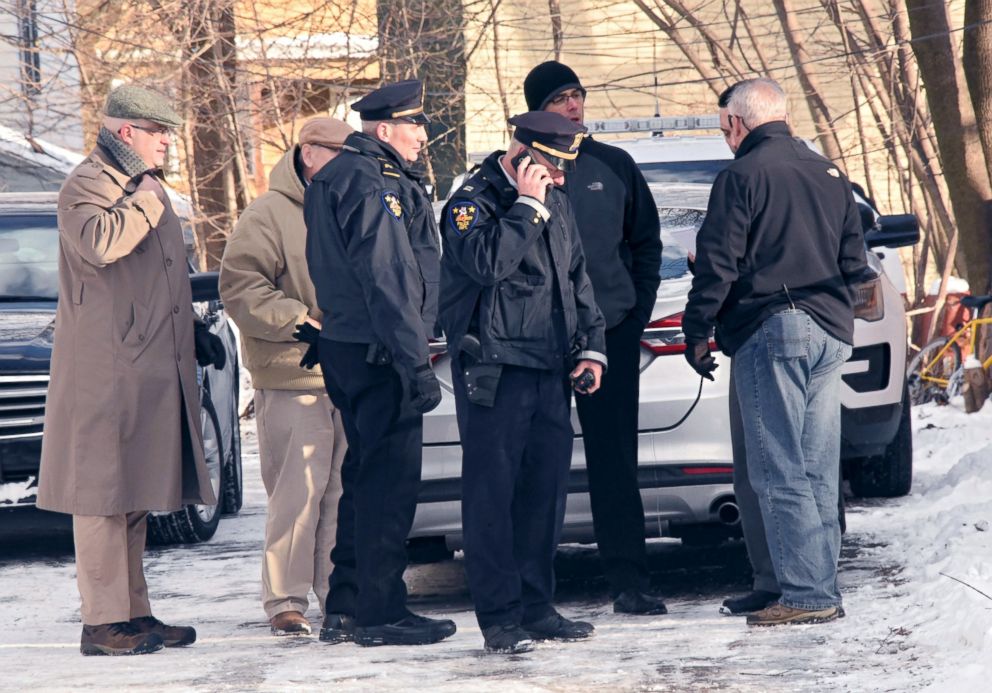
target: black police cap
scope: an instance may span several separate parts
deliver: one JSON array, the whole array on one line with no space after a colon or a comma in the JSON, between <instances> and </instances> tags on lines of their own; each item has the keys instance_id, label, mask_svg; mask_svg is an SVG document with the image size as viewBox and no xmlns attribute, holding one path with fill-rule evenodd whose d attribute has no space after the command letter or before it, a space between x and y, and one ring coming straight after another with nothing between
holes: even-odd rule
<instances>
[{"instance_id":1,"label":"black police cap","mask_svg":"<svg viewBox=\"0 0 992 693\"><path fill-rule=\"evenodd\" d=\"M574 162L578 155L580 146L587 130L584 126L579 125L559 114L546 111L531 111L510 118L507 122L515 127L513 138L520 143L539 152L560 170L569 170L574 167Z\"/></svg>"},{"instance_id":2,"label":"black police cap","mask_svg":"<svg viewBox=\"0 0 992 693\"><path fill-rule=\"evenodd\" d=\"M407 80L384 85L352 104L351 108L359 113L362 121L400 120L425 125L431 122L423 111L424 85L420 80Z\"/></svg>"}]
</instances>

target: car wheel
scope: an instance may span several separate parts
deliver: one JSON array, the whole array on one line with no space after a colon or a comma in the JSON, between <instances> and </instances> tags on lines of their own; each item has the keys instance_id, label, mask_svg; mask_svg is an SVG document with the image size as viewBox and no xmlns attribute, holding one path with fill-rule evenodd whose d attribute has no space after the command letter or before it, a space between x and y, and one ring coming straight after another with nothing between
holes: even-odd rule
<instances>
[{"instance_id":1,"label":"car wheel","mask_svg":"<svg viewBox=\"0 0 992 693\"><path fill-rule=\"evenodd\" d=\"M158 515L150 515L148 521L149 542L153 544L194 543L204 542L210 539L215 533L221 517L221 504L212 505L189 504L179 511ZM221 498L221 491L224 486L224 474L225 470L221 429L217 415L209 396L205 390L201 390L201 403L200 416L203 433L204 455L209 478L215 497Z\"/></svg>"},{"instance_id":2,"label":"car wheel","mask_svg":"<svg viewBox=\"0 0 992 693\"><path fill-rule=\"evenodd\" d=\"M232 429L231 438L228 444L224 473L224 483L222 496L222 513L227 514L235 514L241 510L243 503L243 479L241 453L240 422L238 408L238 370L235 366L234 386L236 390L233 397L234 403L232 414Z\"/></svg>"},{"instance_id":3,"label":"car wheel","mask_svg":"<svg viewBox=\"0 0 992 693\"><path fill-rule=\"evenodd\" d=\"M882 455L853 460L849 468L849 479L853 493L860 497L900 497L909 493L912 483L912 437L910 396L908 386L903 397L903 407L897 432L893 440L889 444Z\"/></svg>"}]
</instances>

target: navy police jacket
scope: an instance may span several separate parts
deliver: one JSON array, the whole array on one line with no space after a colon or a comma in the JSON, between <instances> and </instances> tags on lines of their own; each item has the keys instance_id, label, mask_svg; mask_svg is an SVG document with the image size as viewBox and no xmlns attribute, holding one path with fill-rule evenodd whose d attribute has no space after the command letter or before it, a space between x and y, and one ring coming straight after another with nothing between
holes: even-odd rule
<instances>
[{"instance_id":1,"label":"navy police jacket","mask_svg":"<svg viewBox=\"0 0 992 693\"><path fill-rule=\"evenodd\" d=\"M320 170L304 193L304 212L307 229L306 256L310 275L323 316L321 336L335 341L385 345L399 373L411 378L415 368L428 363L428 338L434 336L440 271L438 234L431 204L419 182L393 148L360 132L347 136L343 152Z\"/></svg>"},{"instance_id":2,"label":"navy police jacket","mask_svg":"<svg viewBox=\"0 0 992 693\"><path fill-rule=\"evenodd\" d=\"M456 357L461 337L469 331L480 338L483 362L553 370L571 367L571 358L586 358L606 364L603 316L596 304L574 218L565 193L557 188L550 188L543 206L534 198L521 197L501 168L499 159L505 152L495 152L486 159L479 170L455 193L445 207L441 219L444 249L442 257L440 321L449 341L449 351Z\"/></svg>"},{"instance_id":3,"label":"navy police jacket","mask_svg":"<svg viewBox=\"0 0 992 693\"><path fill-rule=\"evenodd\" d=\"M867 267L861 220L849 182L836 166L793 137L787 123L778 121L761 125L750 132L738 148L734 162L718 175L712 188L705 220L697 235L695 273L682 323L687 342L706 341L716 326L718 345L730 356L773 314L794 306L808 313L824 330L847 345L853 342L854 317L849 285L861 279Z\"/></svg>"}]
</instances>

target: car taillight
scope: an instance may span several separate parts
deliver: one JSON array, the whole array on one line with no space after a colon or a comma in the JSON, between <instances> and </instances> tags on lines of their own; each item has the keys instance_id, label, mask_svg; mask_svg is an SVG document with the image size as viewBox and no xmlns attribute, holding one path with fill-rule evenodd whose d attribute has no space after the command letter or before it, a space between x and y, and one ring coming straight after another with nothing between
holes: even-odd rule
<instances>
[{"instance_id":1,"label":"car taillight","mask_svg":"<svg viewBox=\"0 0 992 693\"><path fill-rule=\"evenodd\" d=\"M445 342L439 340L429 339L429 347L430 357L429 355L430 364L433 365L447 353Z\"/></svg>"},{"instance_id":2,"label":"car taillight","mask_svg":"<svg viewBox=\"0 0 992 693\"><path fill-rule=\"evenodd\" d=\"M684 313L680 312L649 323L645 329L640 341L642 346L656 356L684 353L686 349L685 336L682 330L682 320ZM716 349L716 344L712 339L709 343L710 349Z\"/></svg>"},{"instance_id":3,"label":"car taillight","mask_svg":"<svg viewBox=\"0 0 992 693\"><path fill-rule=\"evenodd\" d=\"M855 317L870 322L881 320L884 316L884 299L881 280L879 276L852 285L851 291Z\"/></svg>"}]
</instances>

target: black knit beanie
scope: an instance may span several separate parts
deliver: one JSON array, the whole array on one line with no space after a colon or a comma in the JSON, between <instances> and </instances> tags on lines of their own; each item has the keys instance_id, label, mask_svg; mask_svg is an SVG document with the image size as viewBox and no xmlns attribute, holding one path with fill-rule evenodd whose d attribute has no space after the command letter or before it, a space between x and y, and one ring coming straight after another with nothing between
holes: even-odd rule
<instances>
[{"instance_id":1,"label":"black knit beanie","mask_svg":"<svg viewBox=\"0 0 992 693\"><path fill-rule=\"evenodd\" d=\"M557 61L547 61L533 68L526 77L524 83L524 92L529 111L542 111L552 99L563 91L570 89L580 89L585 96L586 90L582 86L577 75L571 68Z\"/></svg>"}]
</instances>

